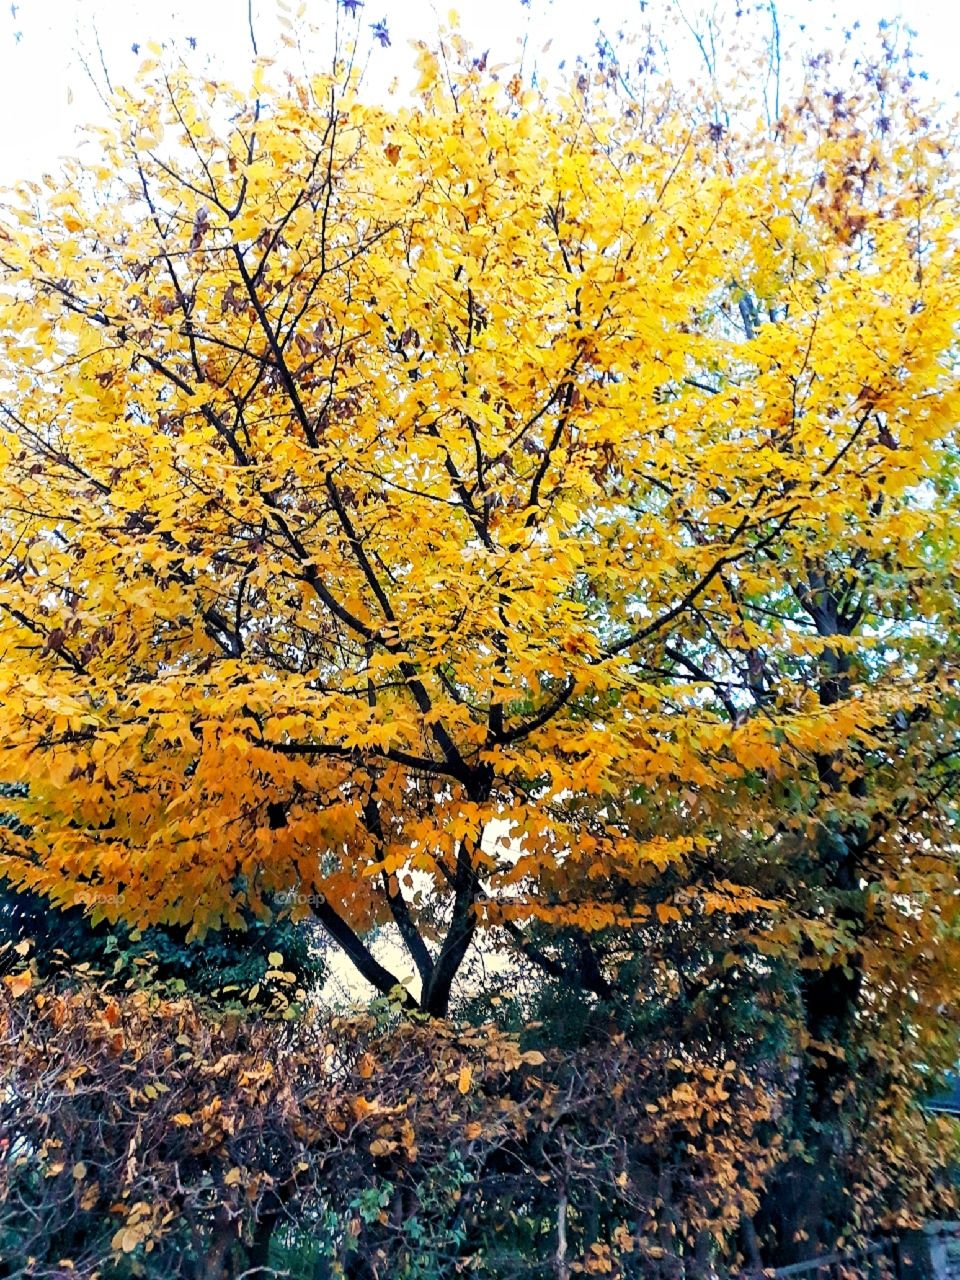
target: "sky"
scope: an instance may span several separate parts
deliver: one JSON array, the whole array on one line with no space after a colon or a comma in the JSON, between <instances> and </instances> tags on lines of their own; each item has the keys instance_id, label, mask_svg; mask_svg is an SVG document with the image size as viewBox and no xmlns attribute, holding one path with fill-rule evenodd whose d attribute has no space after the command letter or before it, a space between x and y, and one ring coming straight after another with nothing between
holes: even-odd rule
<instances>
[{"instance_id":1,"label":"sky","mask_svg":"<svg viewBox=\"0 0 960 1280\"><path fill-rule=\"evenodd\" d=\"M296 11L299 0L88 0L0 0L0 106L5 127L0 145L0 185L52 169L58 156L76 151L75 127L102 111L89 71L102 83L104 66L117 85L131 78L150 40L177 50L220 77L246 79L251 53L247 5L252 3L253 25L261 54L276 52L284 13ZM460 0L457 9L462 31L480 52L489 48L495 61L518 60L525 40L525 61L549 66L593 48L598 22L608 33L640 24L645 0ZM906 17L916 32L914 47L940 98L954 97L960 89L956 50L960 44L960 7L955 0L777 0L781 24L787 34L803 25L808 40L827 45L841 42L843 29L857 23L873 29L879 18ZM369 38L372 23L386 22L391 47L373 46L368 81L383 93L395 76L402 84L412 80L410 40L433 38L450 13L446 0L366 0L360 10L361 30ZM332 0L304 0L307 20L329 24ZM751 0L710 0L710 6L727 20L740 3L749 9ZM684 13L694 22L701 0L679 0ZM647 14L655 14L665 0L648 0ZM687 74L697 74L696 54L690 53Z\"/></svg>"}]
</instances>

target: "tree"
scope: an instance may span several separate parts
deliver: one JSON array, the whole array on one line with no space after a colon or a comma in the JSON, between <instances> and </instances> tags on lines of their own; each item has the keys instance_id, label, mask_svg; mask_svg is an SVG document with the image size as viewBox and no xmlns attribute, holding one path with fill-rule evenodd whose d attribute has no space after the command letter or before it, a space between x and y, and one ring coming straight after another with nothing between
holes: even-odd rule
<instances>
[{"instance_id":1,"label":"tree","mask_svg":"<svg viewBox=\"0 0 960 1280\"><path fill-rule=\"evenodd\" d=\"M97 160L11 197L3 230L0 653L1 777L30 787L14 808L31 835L4 829L1 870L16 883L109 917L206 929L268 911L271 894L294 888L364 976L386 993L397 981L363 941L371 924L392 920L418 971L422 1009L443 1016L457 974L481 926L564 982L606 999L617 989L623 952L596 942L604 930L627 942L708 913L730 917L730 941L804 966L804 1035L819 1044L848 1035L870 991L894 990L905 961L946 943L923 997L932 1010L954 959L953 812L955 740L956 206L950 130L921 115L892 58L866 65L840 94L823 67L769 129L717 114L712 92L685 98L655 81L642 103L620 94L609 69L550 99L473 61L454 38L439 59L421 49L416 102L398 109L365 102L348 71L298 80L258 62L249 93L150 62L96 140ZM820 1126L842 1086L823 1059L808 1074Z\"/></svg>"}]
</instances>

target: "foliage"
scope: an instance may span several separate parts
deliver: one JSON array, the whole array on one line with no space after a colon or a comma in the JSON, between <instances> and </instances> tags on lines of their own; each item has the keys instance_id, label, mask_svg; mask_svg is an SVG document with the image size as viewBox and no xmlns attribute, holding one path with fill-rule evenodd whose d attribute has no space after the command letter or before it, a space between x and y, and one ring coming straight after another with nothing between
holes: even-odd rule
<instances>
[{"instance_id":1,"label":"foliage","mask_svg":"<svg viewBox=\"0 0 960 1280\"><path fill-rule=\"evenodd\" d=\"M938 1158L909 1102L912 1074L940 1071L958 1058L957 626L958 216L954 124L923 110L887 33L857 62L812 61L795 99L764 118L712 68L707 86L682 92L603 46L600 62L551 95L472 58L456 36L418 56L419 81L409 105L370 103L348 64L309 78L258 59L250 88L234 88L151 58L95 139L96 160L10 194L0 228L0 708L0 780L30 786L8 802L19 824L0 828L0 871L16 885L108 920L181 929L191 937L269 917L276 894L293 893L383 997L397 990L397 975L368 946L372 927L391 923L419 974L404 1002L438 1018L469 996L482 1009L495 987L455 991L462 968L492 954L540 974L530 988L574 1063L612 1025L641 1084L666 1060L700 1072L698 1099L725 1063L784 1092L778 1159L750 1220L764 1257L785 1261L901 1214L910 1192L931 1205ZM695 1148L683 1230L728 1240L731 1223Z\"/></svg>"},{"instance_id":2,"label":"foliage","mask_svg":"<svg viewBox=\"0 0 960 1280\"><path fill-rule=\"evenodd\" d=\"M6 873L66 903L123 893L123 906L94 912L208 927L284 888L325 896L315 912L380 987L389 985L355 943L355 930L394 916L424 975L425 1004L440 1012L478 920L539 919L595 928L645 918L630 889L753 828L765 834L778 865L819 832L856 824L878 861L888 847L927 838L954 698L948 640L954 419L955 209L947 136L921 117L884 67L841 100L814 84L771 132L706 127L707 105L662 98L645 113L586 84L551 102L463 61L448 85L426 49L414 108L371 107L334 76L291 82L258 63L252 95L150 63L97 140L99 163L11 197L6 215L2 359L13 383L4 400L3 773L32 785L16 809L35 829L28 848L8 838ZM711 910L751 909L759 898L731 881L695 891ZM863 797L824 783L825 759L839 783L871 764L879 786ZM480 837L495 817L520 847Z\"/></svg>"},{"instance_id":3,"label":"foliage","mask_svg":"<svg viewBox=\"0 0 960 1280\"><path fill-rule=\"evenodd\" d=\"M250 916L243 929L225 930L200 942L187 940L183 928L157 926L135 931L120 921L112 925L103 920L94 926L80 906L59 911L38 893L12 889L0 880L0 974L15 966L28 950L36 973L85 980L93 973L136 974L140 983L167 990L167 994L187 993L225 1005L242 1003L281 1013L291 1006L291 998L319 985L323 972L322 961L306 930L279 913L269 923Z\"/></svg>"},{"instance_id":4,"label":"foliage","mask_svg":"<svg viewBox=\"0 0 960 1280\"><path fill-rule=\"evenodd\" d=\"M478 1275L502 1276L557 1259L560 1214L565 1266L617 1275L655 1275L661 1260L691 1254L704 1232L726 1239L755 1201L779 1148L768 1132L779 1108L775 1087L727 1062L670 1060L664 1045L640 1055L618 1034L575 1054L543 1054L490 1027L456 1030L447 1024L367 1017L288 1024L206 1015L188 1000L166 1001L143 991L42 987L11 974L2 988L2 1074L8 1085L0 1105L5 1144L0 1169L0 1236L6 1276L61 1277L66 1267L77 1276L146 1274L219 1277L265 1262L275 1230L281 1247L293 1226L315 1225L318 1252L353 1275L450 1275L467 1258Z\"/></svg>"}]
</instances>

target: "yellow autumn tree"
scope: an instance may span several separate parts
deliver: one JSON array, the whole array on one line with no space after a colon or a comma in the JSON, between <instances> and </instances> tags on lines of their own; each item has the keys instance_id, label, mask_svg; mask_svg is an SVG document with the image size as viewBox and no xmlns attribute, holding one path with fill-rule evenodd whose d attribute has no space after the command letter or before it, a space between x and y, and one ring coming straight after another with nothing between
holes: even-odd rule
<instances>
[{"instance_id":1,"label":"yellow autumn tree","mask_svg":"<svg viewBox=\"0 0 960 1280\"><path fill-rule=\"evenodd\" d=\"M690 912L776 912L775 887L810 922L802 877L698 876L697 869L759 840L764 868L786 869L797 846L854 830L875 860L890 853L887 904L929 871L908 858L944 829L955 706L955 447L958 200L948 130L925 119L891 72L863 77L845 98L813 80L768 128L743 111L721 120L710 97L654 84L641 104L599 74L552 95L487 69L452 38L442 63L424 47L412 102L388 107L366 98L348 73L294 77L261 58L249 87L230 88L152 59L93 138L95 159L7 195L0 228L0 780L28 788L12 807L27 829L4 829L0 870L17 884L140 923L234 924L293 889L379 991L397 982L363 940L371 926L392 920L420 975L420 1006L439 1015L479 928L559 973L564 962L536 940L561 927L580 939L575 981L603 994L617 973L590 944L597 931L670 924ZM815 937L790 918L769 927L767 950ZM649 886L668 868L687 880L684 891L651 904Z\"/></svg>"}]
</instances>

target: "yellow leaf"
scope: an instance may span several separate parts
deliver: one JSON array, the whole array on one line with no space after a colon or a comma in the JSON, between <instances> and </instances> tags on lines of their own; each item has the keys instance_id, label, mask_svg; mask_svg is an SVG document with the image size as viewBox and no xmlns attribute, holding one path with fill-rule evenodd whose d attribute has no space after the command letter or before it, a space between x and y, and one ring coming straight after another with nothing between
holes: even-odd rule
<instances>
[{"instance_id":1,"label":"yellow leaf","mask_svg":"<svg viewBox=\"0 0 960 1280\"><path fill-rule=\"evenodd\" d=\"M20 973L9 975L3 979L14 999L22 997L32 987L32 974L28 971L24 971Z\"/></svg>"},{"instance_id":2,"label":"yellow leaf","mask_svg":"<svg viewBox=\"0 0 960 1280\"><path fill-rule=\"evenodd\" d=\"M680 911L676 908L670 905L663 903L656 904L656 913L658 918L661 923L665 924L672 921L678 921L682 919Z\"/></svg>"}]
</instances>

